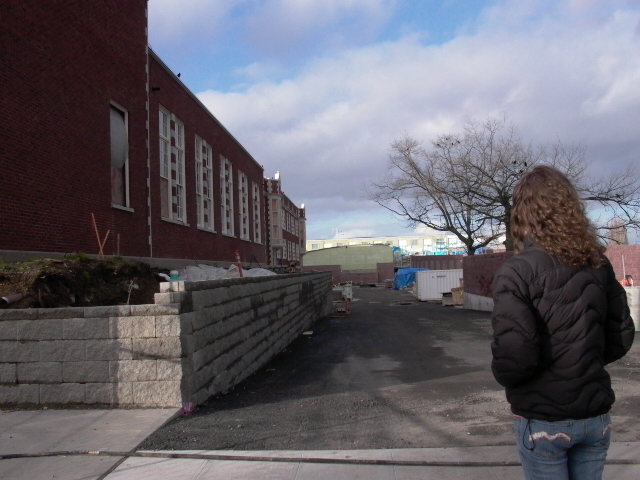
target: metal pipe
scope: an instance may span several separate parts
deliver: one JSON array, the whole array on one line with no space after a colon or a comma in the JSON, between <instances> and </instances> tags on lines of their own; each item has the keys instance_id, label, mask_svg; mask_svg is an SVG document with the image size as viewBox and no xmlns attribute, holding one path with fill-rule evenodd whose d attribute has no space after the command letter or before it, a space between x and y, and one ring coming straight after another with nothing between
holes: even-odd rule
<instances>
[{"instance_id":1,"label":"metal pipe","mask_svg":"<svg viewBox=\"0 0 640 480\"><path fill-rule=\"evenodd\" d=\"M23 298L25 296L24 295L20 293L21 294L14 294L5 296L0 299L0 304L6 305L17 301Z\"/></svg>"}]
</instances>

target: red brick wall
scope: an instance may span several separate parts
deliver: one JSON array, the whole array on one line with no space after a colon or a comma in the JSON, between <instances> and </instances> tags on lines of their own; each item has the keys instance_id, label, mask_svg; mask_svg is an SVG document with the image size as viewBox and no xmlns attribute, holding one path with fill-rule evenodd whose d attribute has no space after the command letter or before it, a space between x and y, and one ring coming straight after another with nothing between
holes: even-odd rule
<instances>
[{"instance_id":1,"label":"red brick wall","mask_svg":"<svg viewBox=\"0 0 640 480\"><path fill-rule=\"evenodd\" d=\"M387 279L393 279L394 275L394 267L392 263L381 263L377 265L377 270L365 271L342 271L341 266L337 265L315 266L303 266L302 269L305 272L317 272L330 271L332 274L332 282L337 283L350 281L355 284L360 283L372 284L377 283L382 283Z\"/></svg>"},{"instance_id":2,"label":"red brick wall","mask_svg":"<svg viewBox=\"0 0 640 480\"><path fill-rule=\"evenodd\" d=\"M376 271L369 271L365 272L342 272L340 281L345 282L349 281L355 284L365 283L366 284L374 284L379 283L378 276Z\"/></svg>"},{"instance_id":3,"label":"red brick wall","mask_svg":"<svg viewBox=\"0 0 640 480\"><path fill-rule=\"evenodd\" d=\"M339 265L328 265L324 266L303 266L302 271L306 273L325 272L332 272L332 282L335 284L341 282L342 270Z\"/></svg>"},{"instance_id":4,"label":"red brick wall","mask_svg":"<svg viewBox=\"0 0 640 480\"><path fill-rule=\"evenodd\" d=\"M460 255L427 255L423 256L410 256L410 268L427 268L433 270L439 270L460 269L462 268L464 256Z\"/></svg>"},{"instance_id":5,"label":"red brick wall","mask_svg":"<svg viewBox=\"0 0 640 480\"><path fill-rule=\"evenodd\" d=\"M0 249L13 250L97 253L98 249L91 221L91 213L95 213L102 235L111 230L105 249L113 254L119 232L124 255L148 255L146 220L146 110L145 106L146 58L146 0L107 0L97 1L75 0L5 0L0 3L3 42L0 87L2 91L2 147L0 151L0 206L1 210ZM110 100L130 110L131 205L135 211L131 213L112 208L110 192Z\"/></svg>"},{"instance_id":6,"label":"red brick wall","mask_svg":"<svg viewBox=\"0 0 640 480\"><path fill-rule=\"evenodd\" d=\"M617 280L624 280L624 274L633 276L635 286L640 285L640 245L616 245L607 247L605 254L613 265ZM624 259L624 269L623 266L623 257Z\"/></svg>"},{"instance_id":7,"label":"red brick wall","mask_svg":"<svg viewBox=\"0 0 640 480\"><path fill-rule=\"evenodd\" d=\"M263 265L266 261L265 234L265 218L262 219L262 243L258 244L250 240L240 240L240 200L238 192L238 169L248 177L249 187L249 210L250 238L253 239L253 220L251 194L252 182L263 185L263 169L252 157L197 100L193 98L177 79L151 54L150 59L150 87L157 90L150 93L150 136L153 252L155 257L207 259L229 261L234 260L234 253L237 249L243 261L248 262L253 258ZM185 126L185 169L186 215L188 226L180 225L162 220L160 196L159 123L159 110L160 106L176 116ZM197 229L195 182L195 134L212 146L214 221L215 233ZM220 154L233 164L235 237L221 235L220 182ZM261 206L266 201L262 197Z\"/></svg>"},{"instance_id":8,"label":"red brick wall","mask_svg":"<svg viewBox=\"0 0 640 480\"><path fill-rule=\"evenodd\" d=\"M382 283L388 279L393 279L395 274L394 263L377 263L377 278L378 276L377 282Z\"/></svg>"},{"instance_id":9,"label":"red brick wall","mask_svg":"<svg viewBox=\"0 0 640 480\"><path fill-rule=\"evenodd\" d=\"M513 255L512 251L503 253L474 255L464 257L463 264L464 292L487 297L492 297L491 289L491 285L495 271L502 263Z\"/></svg>"},{"instance_id":10,"label":"red brick wall","mask_svg":"<svg viewBox=\"0 0 640 480\"><path fill-rule=\"evenodd\" d=\"M465 257L463 265L464 285L465 292L488 297L491 297L491 284L493 276L499 265L512 255L511 252L504 253L481 255L477 255ZM628 275L632 275L636 285L640 285L640 245L617 245L608 247L605 253L611 262L618 280L624 279L622 260L624 256L624 272Z\"/></svg>"}]
</instances>

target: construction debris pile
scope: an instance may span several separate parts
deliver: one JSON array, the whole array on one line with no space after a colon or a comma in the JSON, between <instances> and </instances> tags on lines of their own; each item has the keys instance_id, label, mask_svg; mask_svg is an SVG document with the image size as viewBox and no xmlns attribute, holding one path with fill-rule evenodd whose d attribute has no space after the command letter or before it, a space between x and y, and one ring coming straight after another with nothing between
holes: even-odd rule
<instances>
[{"instance_id":1,"label":"construction debris pile","mask_svg":"<svg viewBox=\"0 0 640 480\"><path fill-rule=\"evenodd\" d=\"M154 294L160 292L159 283L173 280L190 281L218 280L232 278L277 275L273 272L262 268L244 269L233 264L228 268L223 268L201 264L188 266L179 271L175 271L178 277L172 278L168 269L153 268L146 263L116 258L94 259L81 254L74 254L56 258L47 258L15 263L6 263L0 260L0 308L44 308L98 306L137 304L154 304Z\"/></svg>"},{"instance_id":2,"label":"construction debris pile","mask_svg":"<svg viewBox=\"0 0 640 480\"><path fill-rule=\"evenodd\" d=\"M57 258L47 258L15 263L7 263L0 261L0 302L0 308L41 308L103 306L125 304L143 304L154 303L154 294L159 292L159 283L164 280L158 274L168 270L155 269L146 263L115 258L99 260L90 258L81 254L75 254Z\"/></svg>"},{"instance_id":3,"label":"construction debris pile","mask_svg":"<svg viewBox=\"0 0 640 480\"><path fill-rule=\"evenodd\" d=\"M233 264L227 269L219 267L202 264L195 266L188 266L179 271L178 281L194 281L216 280L232 278L247 277L269 276L277 274L269 270L258 268L244 269Z\"/></svg>"}]
</instances>

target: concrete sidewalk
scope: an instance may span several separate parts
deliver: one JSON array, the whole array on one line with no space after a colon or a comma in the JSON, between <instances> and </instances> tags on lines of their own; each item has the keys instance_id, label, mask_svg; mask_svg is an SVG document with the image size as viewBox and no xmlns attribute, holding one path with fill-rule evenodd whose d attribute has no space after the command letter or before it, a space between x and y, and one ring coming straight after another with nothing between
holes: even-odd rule
<instances>
[{"instance_id":1,"label":"concrete sidewalk","mask_svg":"<svg viewBox=\"0 0 640 480\"><path fill-rule=\"evenodd\" d=\"M128 452L133 450L149 435L178 413L179 409L151 409L65 410L50 409L40 410L0 411L0 456L44 454L50 452L72 452L105 451ZM0 479L64 479L96 479L101 478L124 459L124 457L85 455L8 458L0 459Z\"/></svg>"},{"instance_id":2,"label":"concrete sidewalk","mask_svg":"<svg viewBox=\"0 0 640 480\"><path fill-rule=\"evenodd\" d=\"M295 480L356 479L379 480L458 479L473 480L496 479L507 480L523 478L515 448L510 446L484 446L480 447L331 451L135 451L141 441L180 411L169 409L146 410L49 410L0 412L0 479L27 480L61 479L66 480L147 480L272 479ZM640 478L640 442L612 443L604 479L635 480Z\"/></svg>"}]
</instances>

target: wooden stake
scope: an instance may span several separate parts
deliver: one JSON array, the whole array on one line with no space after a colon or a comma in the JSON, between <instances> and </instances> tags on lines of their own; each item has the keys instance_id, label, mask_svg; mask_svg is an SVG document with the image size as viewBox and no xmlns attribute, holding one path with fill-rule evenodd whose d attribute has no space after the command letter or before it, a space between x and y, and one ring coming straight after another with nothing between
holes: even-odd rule
<instances>
[{"instance_id":1,"label":"wooden stake","mask_svg":"<svg viewBox=\"0 0 640 480\"><path fill-rule=\"evenodd\" d=\"M96 234L99 250L100 258L104 260L103 247L103 243L101 242L94 214L92 213L91 213L93 224L94 229Z\"/></svg>"},{"instance_id":2,"label":"wooden stake","mask_svg":"<svg viewBox=\"0 0 640 480\"><path fill-rule=\"evenodd\" d=\"M105 258L103 252L104 246L109 235L110 231L111 230L108 230L105 236L100 248L101 258L103 259Z\"/></svg>"}]
</instances>

